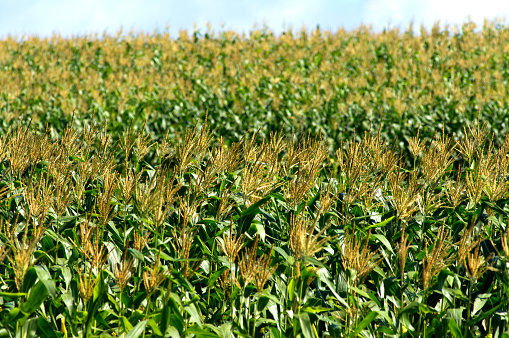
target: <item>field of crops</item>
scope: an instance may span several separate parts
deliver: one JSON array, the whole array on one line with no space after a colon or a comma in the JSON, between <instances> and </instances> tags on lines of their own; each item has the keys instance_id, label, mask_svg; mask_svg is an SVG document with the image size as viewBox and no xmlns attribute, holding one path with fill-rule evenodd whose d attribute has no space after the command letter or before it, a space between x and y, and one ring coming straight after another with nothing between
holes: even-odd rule
<instances>
[{"instance_id":1,"label":"field of crops","mask_svg":"<svg viewBox=\"0 0 509 338\"><path fill-rule=\"evenodd\" d=\"M277 37L264 28L244 37L233 32L181 34L177 40L165 34L40 39L32 37L3 39L0 43L0 337L373 337L509 337L509 205L509 110L509 27L488 22L479 31L470 22L458 29L421 31L420 35L394 30L376 34L365 28L354 31L286 33Z\"/></svg>"}]
</instances>

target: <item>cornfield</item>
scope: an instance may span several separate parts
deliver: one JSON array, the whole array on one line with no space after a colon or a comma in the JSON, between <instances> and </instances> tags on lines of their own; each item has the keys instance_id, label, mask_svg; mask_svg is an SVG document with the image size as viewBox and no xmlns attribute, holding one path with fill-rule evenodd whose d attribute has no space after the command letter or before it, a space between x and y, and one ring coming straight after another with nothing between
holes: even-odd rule
<instances>
[{"instance_id":1,"label":"cornfield","mask_svg":"<svg viewBox=\"0 0 509 338\"><path fill-rule=\"evenodd\" d=\"M0 336L15 337L323 337L509 337L509 238L507 227L509 220L509 137L507 133L508 28L489 22L478 33L469 22L458 30L421 30L420 36L394 30L376 34L364 27L356 31L286 33L276 38L268 29L253 31L248 38L232 32L182 33L176 41L166 34L38 39L33 37L0 41L1 104L0 177Z\"/></svg>"},{"instance_id":2,"label":"cornfield","mask_svg":"<svg viewBox=\"0 0 509 338\"><path fill-rule=\"evenodd\" d=\"M135 35L121 32L116 36L94 36L67 38L10 37L0 41L1 133L5 134L11 124L21 121L34 127L43 134L49 126L54 134L62 134L74 114L81 128L94 119L106 125L114 140L132 125L138 129L145 123L152 140L160 142L168 132L171 137L204 120L207 112L215 137L224 136L226 144L238 141L247 130L260 131L258 141L274 132L320 134L336 148L346 139L358 138L371 129L381 129L381 137L388 142L397 141L402 152L406 151L405 143L421 125L421 136L428 141L444 128L446 133L458 139L463 137L463 128L479 116L495 134L496 145L502 144L508 125L509 29L500 23L486 22L479 33L474 23L468 22L461 27L440 30L437 25L429 32L422 28L420 35L413 35L411 28L404 32L395 29L376 34L365 27L352 31L339 30L335 33L317 30L297 33L289 31L277 37L266 28L251 31L248 36L229 31L214 33L211 29L205 33L181 31L178 39L171 38L168 33Z\"/></svg>"}]
</instances>

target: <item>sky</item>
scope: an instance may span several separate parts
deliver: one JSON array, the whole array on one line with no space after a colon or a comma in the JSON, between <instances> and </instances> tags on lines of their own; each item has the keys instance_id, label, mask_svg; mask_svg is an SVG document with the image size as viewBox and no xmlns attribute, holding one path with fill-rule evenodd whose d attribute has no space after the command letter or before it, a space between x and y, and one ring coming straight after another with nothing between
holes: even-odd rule
<instances>
[{"instance_id":1,"label":"sky","mask_svg":"<svg viewBox=\"0 0 509 338\"><path fill-rule=\"evenodd\" d=\"M261 28L264 24L277 34L291 28L298 32L304 26L311 30L319 25L321 29L335 31L340 28L351 30L363 25L371 25L374 31L380 31L385 28L398 27L405 31L412 21L414 29L418 33L422 24L428 29L438 21L442 29L445 25L458 26L470 20L482 27L485 18L491 21L499 19L506 26L509 18L509 0L298 0L260 0L256 1L234 0L144 0L79 0L0 0L0 39L10 36L36 35L42 37L48 37L55 33L65 37L76 35L101 34L105 32L114 36L122 26L124 33L131 31L151 33L155 31L162 32L168 29L172 37L178 37L179 30L186 29L191 32L196 28L203 33L207 31L207 22L215 32L231 29L248 34L256 25Z\"/></svg>"}]
</instances>

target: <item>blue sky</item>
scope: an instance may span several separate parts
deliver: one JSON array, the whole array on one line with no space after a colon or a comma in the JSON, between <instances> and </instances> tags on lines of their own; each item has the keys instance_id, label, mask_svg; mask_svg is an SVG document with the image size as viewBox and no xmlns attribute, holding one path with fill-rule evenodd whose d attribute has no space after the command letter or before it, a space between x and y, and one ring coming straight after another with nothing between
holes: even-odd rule
<instances>
[{"instance_id":1,"label":"blue sky","mask_svg":"<svg viewBox=\"0 0 509 338\"><path fill-rule=\"evenodd\" d=\"M460 25L469 19L482 26L484 19L509 19L509 0L311 0L263 0L257 1L229 0L151 0L142 1L128 0L32 0L0 0L0 38L4 38L8 35L27 35L50 36L55 32L65 36L107 32L114 35L121 26L126 33L132 29L150 33L157 29L162 32L169 25L170 34L176 38L180 29L193 30L194 23L202 32L206 32L206 23L210 22L214 30L231 29L248 33L256 23L261 27L264 23L276 33L282 32L284 27L299 30L304 25L308 28L320 27L334 31L341 27L353 29L363 24L370 24L376 32L388 26L393 27L398 26L405 29L412 20L417 31L422 23L429 28L438 20L441 24Z\"/></svg>"}]
</instances>

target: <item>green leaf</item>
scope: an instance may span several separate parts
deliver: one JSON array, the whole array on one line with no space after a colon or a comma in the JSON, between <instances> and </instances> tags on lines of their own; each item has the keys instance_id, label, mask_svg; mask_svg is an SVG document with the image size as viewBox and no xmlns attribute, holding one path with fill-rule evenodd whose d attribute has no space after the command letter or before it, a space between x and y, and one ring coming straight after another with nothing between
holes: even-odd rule
<instances>
[{"instance_id":1,"label":"green leaf","mask_svg":"<svg viewBox=\"0 0 509 338\"><path fill-rule=\"evenodd\" d=\"M68 288L70 283L72 279L72 275L70 270L68 266L66 265L67 266L63 266L61 270L62 276L64 280L66 286L66 290Z\"/></svg>"},{"instance_id":2,"label":"green leaf","mask_svg":"<svg viewBox=\"0 0 509 338\"><path fill-rule=\"evenodd\" d=\"M393 220L395 216L392 216L387 219L381 222L376 224L370 225L364 228L363 231L366 231L373 228L377 228L385 226L388 223Z\"/></svg>"},{"instance_id":3,"label":"green leaf","mask_svg":"<svg viewBox=\"0 0 509 338\"><path fill-rule=\"evenodd\" d=\"M198 310L194 304L190 304L183 307L191 316L192 320L196 323L201 327L203 322L202 319L201 315L198 312Z\"/></svg>"},{"instance_id":4,"label":"green leaf","mask_svg":"<svg viewBox=\"0 0 509 338\"><path fill-rule=\"evenodd\" d=\"M85 160L80 158L76 156L69 156L69 160L74 161L82 162L86 162ZM46 162L48 161L43 161Z\"/></svg>"},{"instance_id":5,"label":"green leaf","mask_svg":"<svg viewBox=\"0 0 509 338\"><path fill-rule=\"evenodd\" d=\"M474 318L469 322L465 325L471 326L474 325L480 321L481 321L489 316L497 310L502 306L508 302L506 300L502 300L498 305L491 309L487 311L483 312L478 316Z\"/></svg>"},{"instance_id":6,"label":"green leaf","mask_svg":"<svg viewBox=\"0 0 509 338\"><path fill-rule=\"evenodd\" d=\"M111 305L112 305L116 312L120 312L120 306L117 300L117 298L112 295L108 293L107 294L107 298Z\"/></svg>"},{"instance_id":7,"label":"green leaf","mask_svg":"<svg viewBox=\"0 0 509 338\"><path fill-rule=\"evenodd\" d=\"M29 294L27 293L20 293L2 292L0 290L0 296L3 297L15 298L20 297L26 296Z\"/></svg>"},{"instance_id":8,"label":"green leaf","mask_svg":"<svg viewBox=\"0 0 509 338\"><path fill-rule=\"evenodd\" d=\"M378 312L374 311L370 311L366 316L359 324L353 332L351 332L350 337L357 337L361 332L363 330L378 316Z\"/></svg>"},{"instance_id":9,"label":"green leaf","mask_svg":"<svg viewBox=\"0 0 509 338\"><path fill-rule=\"evenodd\" d=\"M28 293L33 286L37 280L38 276L36 271L34 267L30 267L26 272L23 280L22 287L20 291Z\"/></svg>"},{"instance_id":10,"label":"green leaf","mask_svg":"<svg viewBox=\"0 0 509 338\"><path fill-rule=\"evenodd\" d=\"M358 294L366 298L370 298L370 297L367 292L364 291L358 288L351 286L351 290L355 291Z\"/></svg>"},{"instance_id":11,"label":"green leaf","mask_svg":"<svg viewBox=\"0 0 509 338\"><path fill-rule=\"evenodd\" d=\"M140 322L129 331L125 338L135 338L139 337L143 333L148 322L148 320L145 320Z\"/></svg>"},{"instance_id":12,"label":"green leaf","mask_svg":"<svg viewBox=\"0 0 509 338\"><path fill-rule=\"evenodd\" d=\"M216 325L210 324L204 324L204 326L208 328L212 331L214 332L221 337L232 337L233 335L232 328L232 324L230 321L229 323L225 323L218 327Z\"/></svg>"},{"instance_id":13,"label":"green leaf","mask_svg":"<svg viewBox=\"0 0 509 338\"><path fill-rule=\"evenodd\" d=\"M174 327L169 327L166 332L166 335L164 336L169 337L167 336L174 338L180 338L180 334L178 330Z\"/></svg>"},{"instance_id":14,"label":"green leaf","mask_svg":"<svg viewBox=\"0 0 509 338\"><path fill-rule=\"evenodd\" d=\"M268 297L264 296L260 296L257 303L257 309L259 312L263 311L269 302L271 300Z\"/></svg>"},{"instance_id":15,"label":"green leaf","mask_svg":"<svg viewBox=\"0 0 509 338\"><path fill-rule=\"evenodd\" d=\"M472 314L475 316L479 310L481 310L486 303L489 299L491 295L491 293L487 293L489 294L478 294L475 299L474 302L473 306L473 310Z\"/></svg>"},{"instance_id":16,"label":"green leaf","mask_svg":"<svg viewBox=\"0 0 509 338\"><path fill-rule=\"evenodd\" d=\"M103 316L104 314L105 316L108 311L107 309L106 311L98 312L94 318L96 321L96 327L97 325L97 324L101 324L103 326L107 328L109 328L109 324L108 324Z\"/></svg>"},{"instance_id":17,"label":"green leaf","mask_svg":"<svg viewBox=\"0 0 509 338\"><path fill-rule=\"evenodd\" d=\"M501 208L495 204L492 203L486 200L486 201L483 203L490 207L490 209L496 210L497 211L506 216L508 215L507 211Z\"/></svg>"},{"instance_id":18,"label":"green leaf","mask_svg":"<svg viewBox=\"0 0 509 338\"><path fill-rule=\"evenodd\" d=\"M144 258L143 254L139 251L135 249L129 248L128 249L128 250L134 258L138 259L140 262L144 262Z\"/></svg>"},{"instance_id":19,"label":"green leaf","mask_svg":"<svg viewBox=\"0 0 509 338\"><path fill-rule=\"evenodd\" d=\"M285 260L286 260L288 256L289 256L287 252L284 251L284 249L278 246L275 246L274 249L274 251L278 252L284 259Z\"/></svg>"},{"instance_id":20,"label":"green leaf","mask_svg":"<svg viewBox=\"0 0 509 338\"><path fill-rule=\"evenodd\" d=\"M29 338L36 337L37 323L37 318L31 318L25 322L23 326L18 329L16 333L16 338Z\"/></svg>"},{"instance_id":21,"label":"green leaf","mask_svg":"<svg viewBox=\"0 0 509 338\"><path fill-rule=\"evenodd\" d=\"M37 320L37 331L43 335L40 334L40 336L51 338L56 338L58 337L52 326L50 324L44 317L38 317Z\"/></svg>"},{"instance_id":22,"label":"green leaf","mask_svg":"<svg viewBox=\"0 0 509 338\"><path fill-rule=\"evenodd\" d=\"M124 331L127 332L129 332L133 327L129 320L124 316L120 316L119 319Z\"/></svg>"},{"instance_id":23,"label":"green leaf","mask_svg":"<svg viewBox=\"0 0 509 338\"><path fill-rule=\"evenodd\" d=\"M295 290L294 289L295 280L293 277L288 284L287 290L288 294L288 299L290 302L293 301L294 295Z\"/></svg>"},{"instance_id":24,"label":"green leaf","mask_svg":"<svg viewBox=\"0 0 509 338\"><path fill-rule=\"evenodd\" d=\"M309 313L318 313L327 311L331 311L332 310L331 308L327 308L318 306L311 306L307 307L303 307L301 310L301 311Z\"/></svg>"},{"instance_id":25,"label":"green leaf","mask_svg":"<svg viewBox=\"0 0 509 338\"><path fill-rule=\"evenodd\" d=\"M327 269L319 269L317 272L318 278L326 284L329 288L329 289L332 293L336 299L338 301L344 306L347 308L349 307L348 303L336 292L336 288L335 286L330 279L328 274Z\"/></svg>"},{"instance_id":26,"label":"green leaf","mask_svg":"<svg viewBox=\"0 0 509 338\"><path fill-rule=\"evenodd\" d=\"M154 319L149 319L148 321L148 325L155 335L160 336L164 336Z\"/></svg>"},{"instance_id":27,"label":"green leaf","mask_svg":"<svg viewBox=\"0 0 509 338\"><path fill-rule=\"evenodd\" d=\"M171 309L169 303L171 294L169 290L160 298L164 299L163 309L161 313L161 318L158 324L159 324L159 329L160 331L163 335L164 336L167 330L170 323Z\"/></svg>"},{"instance_id":28,"label":"green leaf","mask_svg":"<svg viewBox=\"0 0 509 338\"><path fill-rule=\"evenodd\" d=\"M415 301L410 303L401 311L400 315L405 314L427 314L433 312L434 312L430 307L425 304L420 303L420 302Z\"/></svg>"},{"instance_id":29,"label":"green leaf","mask_svg":"<svg viewBox=\"0 0 509 338\"><path fill-rule=\"evenodd\" d=\"M1 322L5 325L7 325L11 324L11 325L15 324L21 319L26 321L26 317L19 307L14 307L16 308L11 309L8 314L6 318L2 318Z\"/></svg>"},{"instance_id":30,"label":"green leaf","mask_svg":"<svg viewBox=\"0 0 509 338\"><path fill-rule=\"evenodd\" d=\"M74 303L74 297L72 296L72 292L66 292L68 293L63 293L61 296L62 300L64 303L68 311L71 316L73 315Z\"/></svg>"},{"instance_id":31,"label":"green leaf","mask_svg":"<svg viewBox=\"0 0 509 338\"><path fill-rule=\"evenodd\" d=\"M48 296L48 292L45 285L40 281L31 288L29 297L25 303L21 307L22 312L28 316L37 310L47 297Z\"/></svg>"},{"instance_id":32,"label":"green leaf","mask_svg":"<svg viewBox=\"0 0 509 338\"><path fill-rule=\"evenodd\" d=\"M319 199L320 195L321 197L321 193L320 191L316 191L318 192L307 202L307 206L310 210L311 209L313 205L314 206Z\"/></svg>"},{"instance_id":33,"label":"green leaf","mask_svg":"<svg viewBox=\"0 0 509 338\"><path fill-rule=\"evenodd\" d=\"M254 218L260 211L260 207L266 203L271 199L272 195L267 195L256 202L242 212L240 217L238 221L239 228L237 229L238 233L242 233L248 230Z\"/></svg>"},{"instance_id":34,"label":"green leaf","mask_svg":"<svg viewBox=\"0 0 509 338\"><path fill-rule=\"evenodd\" d=\"M457 324L455 319L451 318L449 321L448 326L451 333L455 338L463 338L463 336Z\"/></svg>"},{"instance_id":35,"label":"green leaf","mask_svg":"<svg viewBox=\"0 0 509 338\"><path fill-rule=\"evenodd\" d=\"M228 268L225 266L224 266L218 270L214 273L212 274L207 283L207 286L210 287L214 284L214 283Z\"/></svg>"},{"instance_id":36,"label":"green leaf","mask_svg":"<svg viewBox=\"0 0 509 338\"><path fill-rule=\"evenodd\" d=\"M47 290L49 295L53 298L56 296L56 287L55 283L52 279L50 274L47 270L40 266L34 266L35 270L39 279L45 286Z\"/></svg>"},{"instance_id":37,"label":"green leaf","mask_svg":"<svg viewBox=\"0 0 509 338\"><path fill-rule=\"evenodd\" d=\"M389 327L383 326L381 326L377 328L377 332L380 333L384 333L388 335L395 335L395 332L391 329Z\"/></svg>"},{"instance_id":38,"label":"green leaf","mask_svg":"<svg viewBox=\"0 0 509 338\"><path fill-rule=\"evenodd\" d=\"M33 254L35 259L39 261L40 260L47 260L52 263L54 263L54 257L50 256L46 251L42 250L35 250Z\"/></svg>"},{"instance_id":39,"label":"green leaf","mask_svg":"<svg viewBox=\"0 0 509 338\"><path fill-rule=\"evenodd\" d=\"M75 216L62 216L58 217L58 222L62 224L62 226L60 226L59 231L60 233L67 228L71 227L76 224L75 223L77 219L77 217Z\"/></svg>"},{"instance_id":40,"label":"green leaf","mask_svg":"<svg viewBox=\"0 0 509 338\"><path fill-rule=\"evenodd\" d=\"M253 223L256 229L256 232L260 237L263 242L265 241L266 233L264 225L261 222L255 221Z\"/></svg>"},{"instance_id":41,"label":"green leaf","mask_svg":"<svg viewBox=\"0 0 509 338\"><path fill-rule=\"evenodd\" d=\"M193 326L187 329L184 334L186 336L189 334L193 334L197 337L212 338L220 338L220 336L215 333L207 331L196 325L193 325Z\"/></svg>"},{"instance_id":42,"label":"green leaf","mask_svg":"<svg viewBox=\"0 0 509 338\"><path fill-rule=\"evenodd\" d=\"M295 315L295 318L298 318L302 332L303 336L306 338L314 338L316 337L308 314L304 312L305 313L300 313Z\"/></svg>"},{"instance_id":43,"label":"green leaf","mask_svg":"<svg viewBox=\"0 0 509 338\"><path fill-rule=\"evenodd\" d=\"M317 259L313 257L309 256L303 256L302 259L303 262L310 263L316 266L323 268L327 268L324 264Z\"/></svg>"},{"instance_id":44,"label":"green leaf","mask_svg":"<svg viewBox=\"0 0 509 338\"><path fill-rule=\"evenodd\" d=\"M464 310L465 310L465 307L461 307L457 308L447 309L447 315L451 317L450 318L454 319L458 322L462 322L461 321L463 317L462 315Z\"/></svg>"},{"instance_id":45,"label":"green leaf","mask_svg":"<svg viewBox=\"0 0 509 338\"><path fill-rule=\"evenodd\" d=\"M270 327L271 336L269 337L277 338L281 338L283 337L281 331L276 327L272 327L271 329Z\"/></svg>"},{"instance_id":46,"label":"green leaf","mask_svg":"<svg viewBox=\"0 0 509 338\"><path fill-rule=\"evenodd\" d=\"M96 278L96 285L94 288L92 296L88 304L88 314L85 327L86 328L84 337L89 337L92 331L92 329L95 320L95 316L97 312L100 307L105 301L104 296L107 290L107 286L104 281L107 276L105 270Z\"/></svg>"},{"instance_id":47,"label":"green leaf","mask_svg":"<svg viewBox=\"0 0 509 338\"><path fill-rule=\"evenodd\" d=\"M180 299L177 295L172 293L170 297L169 304L169 305L171 309L171 325L173 325L178 331L181 335L183 333L185 325L184 320L182 314L182 310L180 304Z\"/></svg>"},{"instance_id":48,"label":"green leaf","mask_svg":"<svg viewBox=\"0 0 509 338\"><path fill-rule=\"evenodd\" d=\"M385 236L381 234L371 234L371 237L374 238L378 239L391 253L394 253L393 249L389 242Z\"/></svg>"}]
</instances>

